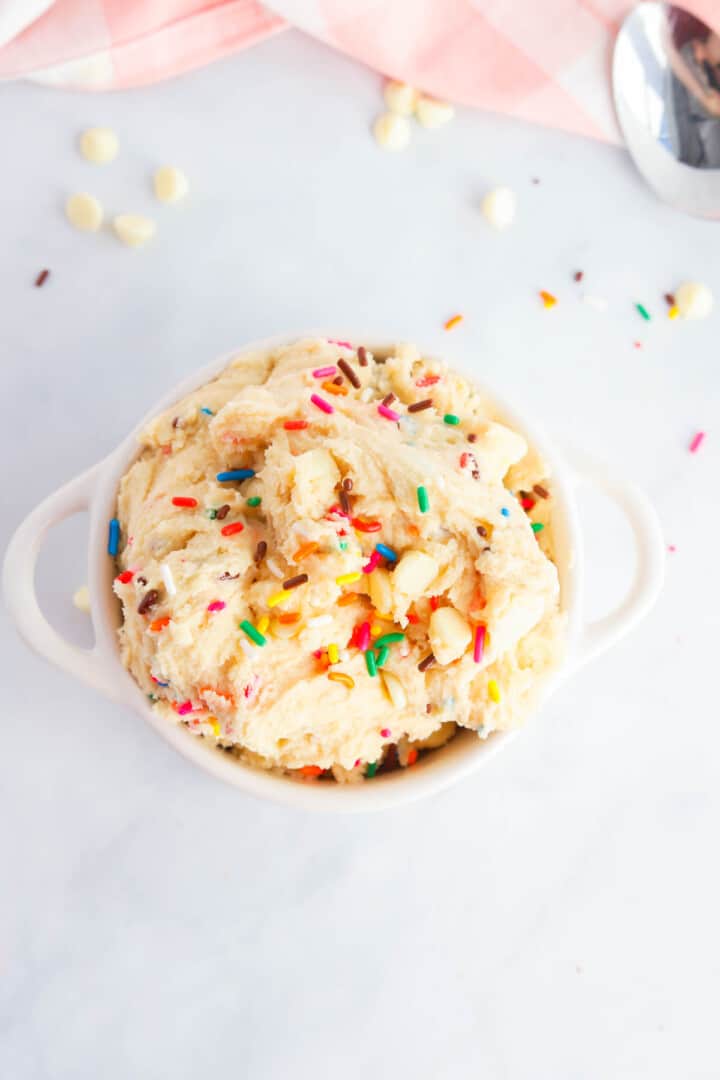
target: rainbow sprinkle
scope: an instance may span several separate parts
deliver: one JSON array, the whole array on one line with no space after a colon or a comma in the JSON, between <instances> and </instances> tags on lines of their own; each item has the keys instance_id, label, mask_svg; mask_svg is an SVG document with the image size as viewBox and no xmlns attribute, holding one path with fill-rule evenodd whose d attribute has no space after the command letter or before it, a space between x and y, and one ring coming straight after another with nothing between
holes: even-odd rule
<instances>
[{"instance_id":1,"label":"rainbow sprinkle","mask_svg":"<svg viewBox=\"0 0 720 1080\"><path fill-rule=\"evenodd\" d=\"M544 529L544 524L539 522L534 522L531 526L533 532L536 534L540 532Z\"/></svg>"},{"instance_id":2,"label":"rainbow sprinkle","mask_svg":"<svg viewBox=\"0 0 720 1080\"><path fill-rule=\"evenodd\" d=\"M384 645L378 649L376 660L376 667L379 668L383 667L387 660L389 656L389 647L386 645Z\"/></svg>"},{"instance_id":3,"label":"rainbow sprinkle","mask_svg":"<svg viewBox=\"0 0 720 1080\"><path fill-rule=\"evenodd\" d=\"M113 557L117 556L119 548L120 532L120 524L118 519L114 518L109 521L108 541L108 545L107 549L109 554Z\"/></svg>"},{"instance_id":4,"label":"rainbow sprinkle","mask_svg":"<svg viewBox=\"0 0 720 1080\"><path fill-rule=\"evenodd\" d=\"M375 552L378 553L389 561L393 562L397 561L398 557L397 553L392 549L384 544L378 543L375 548Z\"/></svg>"},{"instance_id":5,"label":"rainbow sprinkle","mask_svg":"<svg viewBox=\"0 0 720 1080\"><path fill-rule=\"evenodd\" d=\"M247 620L242 620L238 627L258 646L264 646L267 640L262 633Z\"/></svg>"},{"instance_id":6,"label":"rainbow sprinkle","mask_svg":"<svg viewBox=\"0 0 720 1080\"><path fill-rule=\"evenodd\" d=\"M260 634L265 634L269 627L270 623L270 618L266 613L258 621L257 625L257 629Z\"/></svg>"},{"instance_id":7,"label":"rainbow sprinkle","mask_svg":"<svg viewBox=\"0 0 720 1080\"><path fill-rule=\"evenodd\" d=\"M473 659L475 663L480 663L483 657L486 633L486 627L481 624L476 627L474 642Z\"/></svg>"},{"instance_id":8,"label":"rainbow sprinkle","mask_svg":"<svg viewBox=\"0 0 720 1080\"><path fill-rule=\"evenodd\" d=\"M361 573L358 571L342 574L336 578L336 585L341 586L354 583L361 579Z\"/></svg>"},{"instance_id":9,"label":"rainbow sprinkle","mask_svg":"<svg viewBox=\"0 0 720 1080\"><path fill-rule=\"evenodd\" d=\"M635 307L637 311L645 321L650 321L651 317L649 313L645 307L640 303L636 303Z\"/></svg>"},{"instance_id":10,"label":"rainbow sprinkle","mask_svg":"<svg viewBox=\"0 0 720 1080\"><path fill-rule=\"evenodd\" d=\"M395 422L400 420L400 414L381 403L377 406L377 410L380 415L389 420Z\"/></svg>"},{"instance_id":11,"label":"rainbow sprinkle","mask_svg":"<svg viewBox=\"0 0 720 1080\"><path fill-rule=\"evenodd\" d=\"M255 471L251 469L234 469L221 472L216 475L216 480L220 482L239 481L251 478L255 476Z\"/></svg>"},{"instance_id":12,"label":"rainbow sprinkle","mask_svg":"<svg viewBox=\"0 0 720 1080\"><path fill-rule=\"evenodd\" d=\"M689 452L694 454L699 450L705 438L705 433L702 431L698 431L694 436L689 446Z\"/></svg>"},{"instance_id":13,"label":"rainbow sprinkle","mask_svg":"<svg viewBox=\"0 0 720 1080\"><path fill-rule=\"evenodd\" d=\"M215 612L223 610L226 606L226 602L218 600L210 603L207 608L207 612Z\"/></svg>"},{"instance_id":14,"label":"rainbow sprinkle","mask_svg":"<svg viewBox=\"0 0 720 1080\"><path fill-rule=\"evenodd\" d=\"M417 487L417 496L418 506L421 513L426 513L429 509L429 500L426 488L422 485Z\"/></svg>"},{"instance_id":15,"label":"rainbow sprinkle","mask_svg":"<svg viewBox=\"0 0 720 1080\"><path fill-rule=\"evenodd\" d=\"M336 365L331 365L313 370L312 374L315 379L325 379L335 375L337 370Z\"/></svg>"},{"instance_id":16,"label":"rainbow sprinkle","mask_svg":"<svg viewBox=\"0 0 720 1080\"><path fill-rule=\"evenodd\" d=\"M392 632L379 637L374 643L376 648L381 648L384 646L401 641L405 638L405 634L401 632Z\"/></svg>"},{"instance_id":17,"label":"rainbow sprinkle","mask_svg":"<svg viewBox=\"0 0 720 1080\"><path fill-rule=\"evenodd\" d=\"M373 778L376 774L378 766L377 761L372 763L368 763L366 767L365 774L366 778Z\"/></svg>"},{"instance_id":18,"label":"rainbow sprinkle","mask_svg":"<svg viewBox=\"0 0 720 1080\"><path fill-rule=\"evenodd\" d=\"M310 400L320 410L327 414L332 414L334 410L333 406L318 395L316 394L312 394Z\"/></svg>"},{"instance_id":19,"label":"rainbow sprinkle","mask_svg":"<svg viewBox=\"0 0 720 1080\"><path fill-rule=\"evenodd\" d=\"M344 685L349 689L354 689L355 683L351 676L342 672L328 672L328 679L331 681L340 683Z\"/></svg>"},{"instance_id":20,"label":"rainbow sprinkle","mask_svg":"<svg viewBox=\"0 0 720 1080\"><path fill-rule=\"evenodd\" d=\"M368 648L370 640L370 623L366 621L360 625L357 635L357 646L359 650L365 652Z\"/></svg>"},{"instance_id":21,"label":"rainbow sprinkle","mask_svg":"<svg viewBox=\"0 0 720 1080\"><path fill-rule=\"evenodd\" d=\"M455 426L459 425L461 421L459 417L454 414L449 413L444 415L443 422L448 425Z\"/></svg>"},{"instance_id":22,"label":"rainbow sprinkle","mask_svg":"<svg viewBox=\"0 0 720 1080\"><path fill-rule=\"evenodd\" d=\"M547 310L555 306L558 302L555 296L545 290L541 290L539 293L540 298L542 299L543 305Z\"/></svg>"},{"instance_id":23,"label":"rainbow sprinkle","mask_svg":"<svg viewBox=\"0 0 720 1080\"><path fill-rule=\"evenodd\" d=\"M488 682L488 692L489 696L493 702L498 703L501 701L501 696L498 684L495 679L490 679Z\"/></svg>"},{"instance_id":24,"label":"rainbow sprinkle","mask_svg":"<svg viewBox=\"0 0 720 1080\"><path fill-rule=\"evenodd\" d=\"M367 671L369 676L374 677L377 675L377 667L375 655L372 650L367 650L365 653L365 659Z\"/></svg>"},{"instance_id":25,"label":"rainbow sprinkle","mask_svg":"<svg viewBox=\"0 0 720 1080\"><path fill-rule=\"evenodd\" d=\"M335 664L339 662L339 646L335 643L330 643L327 648L328 657L330 664Z\"/></svg>"},{"instance_id":26,"label":"rainbow sprinkle","mask_svg":"<svg viewBox=\"0 0 720 1080\"><path fill-rule=\"evenodd\" d=\"M510 516L510 512L509 508L503 507L500 512L503 517L508 517Z\"/></svg>"},{"instance_id":27,"label":"rainbow sprinkle","mask_svg":"<svg viewBox=\"0 0 720 1080\"><path fill-rule=\"evenodd\" d=\"M367 563L362 568L362 573L369 574L377 567L381 559L381 555L376 549L370 555Z\"/></svg>"},{"instance_id":28,"label":"rainbow sprinkle","mask_svg":"<svg viewBox=\"0 0 720 1080\"><path fill-rule=\"evenodd\" d=\"M462 322L464 317L462 314L457 314L446 321L443 328L447 331L451 330Z\"/></svg>"},{"instance_id":29,"label":"rainbow sprinkle","mask_svg":"<svg viewBox=\"0 0 720 1080\"><path fill-rule=\"evenodd\" d=\"M246 502L247 506L254 508L260 506L262 501L261 497L257 496L247 498Z\"/></svg>"},{"instance_id":30,"label":"rainbow sprinkle","mask_svg":"<svg viewBox=\"0 0 720 1080\"><path fill-rule=\"evenodd\" d=\"M272 608L286 601L291 595L291 590L283 589L268 598L267 603L268 607Z\"/></svg>"},{"instance_id":31,"label":"rainbow sprinkle","mask_svg":"<svg viewBox=\"0 0 720 1080\"><path fill-rule=\"evenodd\" d=\"M210 416L214 415L213 410L212 410L207 407L201 407L199 411L204 414Z\"/></svg>"}]
</instances>

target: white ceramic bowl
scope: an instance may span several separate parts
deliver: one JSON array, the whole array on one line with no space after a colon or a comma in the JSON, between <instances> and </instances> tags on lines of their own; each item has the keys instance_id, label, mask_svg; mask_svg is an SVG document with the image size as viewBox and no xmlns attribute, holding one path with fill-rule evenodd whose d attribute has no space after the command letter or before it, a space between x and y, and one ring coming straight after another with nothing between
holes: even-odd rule
<instances>
[{"instance_id":1,"label":"white ceramic bowl","mask_svg":"<svg viewBox=\"0 0 720 1080\"><path fill-rule=\"evenodd\" d=\"M114 700L130 705L167 741L194 764L250 794L306 808L355 811L376 810L429 795L476 770L518 733L499 733L482 742L471 731L462 731L446 746L422 757L413 768L394 771L365 783L349 785L296 781L247 767L181 726L155 715L145 695L121 663L116 631L121 619L120 605L112 591L114 563L107 555L107 521L114 516L118 483L138 454L138 432L148 420L214 377L234 358L256 349L278 346L309 335L294 334L256 342L205 367L164 396L112 454L46 498L19 526L8 548L4 568L4 587L8 607L23 638L42 656ZM534 427L508 407L482 383L510 425L526 436L551 465L555 500L553 524L561 592L561 607L567 617L567 659L547 689L622 637L650 610L662 585L665 551L656 514L641 491L602 468L575 461L568 463ZM628 596L616 611L593 623L587 623L582 615L583 548L576 508L577 487L590 484L614 499L630 521L637 549L637 572ZM95 645L87 651L69 643L49 625L40 610L34 589L35 562L48 529L80 510L89 512L88 584L91 598ZM378 352L389 347L386 341L359 336L351 338Z\"/></svg>"}]
</instances>

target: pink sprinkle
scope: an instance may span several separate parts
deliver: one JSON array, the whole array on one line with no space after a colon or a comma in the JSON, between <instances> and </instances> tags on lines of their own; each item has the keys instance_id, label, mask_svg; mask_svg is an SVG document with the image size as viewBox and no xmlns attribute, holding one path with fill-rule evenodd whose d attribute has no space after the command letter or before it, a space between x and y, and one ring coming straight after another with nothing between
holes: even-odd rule
<instances>
[{"instance_id":1,"label":"pink sprinkle","mask_svg":"<svg viewBox=\"0 0 720 1080\"><path fill-rule=\"evenodd\" d=\"M473 657L475 663L480 663L483 657L486 632L486 628L483 624L476 627Z\"/></svg>"},{"instance_id":2,"label":"pink sprinkle","mask_svg":"<svg viewBox=\"0 0 720 1080\"><path fill-rule=\"evenodd\" d=\"M360 627L357 639L357 646L360 651L363 652L367 651L370 641L370 623L366 621Z\"/></svg>"},{"instance_id":3,"label":"pink sprinkle","mask_svg":"<svg viewBox=\"0 0 720 1080\"><path fill-rule=\"evenodd\" d=\"M255 694L259 685L260 680L258 675L255 673L251 682L243 687L243 694L246 700L251 700Z\"/></svg>"},{"instance_id":4,"label":"pink sprinkle","mask_svg":"<svg viewBox=\"0 0 720 1080\"><path fill-rule=\"evenodd\" d=\"M389 420L394 421L399 421L401 415L383 404L379 404L378 407L378 413Z\"/></svg>"},{"instance_id":5,"label":"pink sprinkle","mask_svg":"<svg viewBox=\"0 0 720 1080\"><path fill-rule=\"evenodd\" d=\"M210 603L207 609L210 612L214 612L223 610L226 606L226 602L218 600Z\"/></svg>"},{"instance_id":6,"label":"pink sprinkle","mask_svg":"<svg viewBox=\"0 0 720 1080\"><path fill-rule=\"evenodd\" d=\"M312 374L315 379L323 379L335 375L337 369L335 365L331 365L313 370Z\"/></svg>"},{"instance_id":7,"label":"pink sprinkle","mask_svg":"<svg viewBox=\"0 0 720 1080\"><path fill-rule=\"evenodd\" d=\"M333 339L327 339L328 343L336 345L340 347L349 349L353 350L354 346L350 342L337 340Z\"/></svg>"},{"instance_id":8,"label":"pink sprinkle","mask_svg":"<svg viewBox=\"0 0 720 1080\"><path fill-rule=\"evenodd\" d=\"M177 709L178 715L185 715L191 712L193 708L192 702L189 700L181 704Z\"/></svg>"},{"instance_id":9,"label":"pink sprinkle","mask_svg":"<svg viewBox=\"0 0 720 1080\"><path fill-rule=\"evenodd\" d=\"M670 544L667 548L668 552L673 553L675 553L677 549L675 545L674 544Z\"/></svg>"},{"instance_id":10,"label":"pink sprinkle","mask_svg":"<svg viewBox=\"0 0 720 1080\"><path fill-rule=\"evenodd\" d=\"M361 759L356 759L354 766L356 768L360 765L361 761Z\"/></svg>"},{"instance_id":11,"label":"pink sprinkle","mask_svg":"<svg viewBox=\"0 0 720 1080\"><path fill-rule=\"evenodd\" d=\"M380 553L376 551L373 551L368 561L362 568L363 573L369 574L375 569L380 561L381 557Z\"/></svg>"},{"instance_id":12,"label":"pink sprinkle","mask_svg":"<svg viewBox=\"0 0 720 1080\"><path fill-rule=\"evenodd\" d=\"M705 433L699 430L694 436L689 446L689 451L692 453L696 453L699 449L705 437Z\"/></svg>"},{"instance_id":13,"label":"pink sprinkle","mask_svg":"<svg viewBox=\"0 0 720 1080\"><path fill-rule=\"evenodd\" d=\"M380 730L381 737L385 738L389 738L391 737L391 733L390 729L386 728L384 728Z\"/></svg>"},{"instance_id":14,"label":"pink sprinkle","mask_svg":"<svg viewBox=\"0 0 720 1080\"><path fill-rule=\"evenodd\" d=\"M316 405L316 407L327 414L331 414L335 411L332 405L331 405L317 394L312 394L310 399L312 403Z\"/></svg>"}]
</instances>

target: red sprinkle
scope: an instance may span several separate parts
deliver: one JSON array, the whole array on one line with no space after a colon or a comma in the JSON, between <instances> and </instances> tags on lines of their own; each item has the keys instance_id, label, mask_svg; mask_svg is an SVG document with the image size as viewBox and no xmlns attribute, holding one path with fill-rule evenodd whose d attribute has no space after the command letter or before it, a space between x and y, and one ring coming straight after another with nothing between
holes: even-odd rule
<instances>
[{"instance_id":1,"label":"red sprinkle","mask_svg":"<svg viewBox=\"0 0 720 1080\"><path fill-rule=\"evenodd\" d=\"M234 535L243 531L245 526L240 522L234 522L224 526L221 530L221 534L224 536L229 536Z\"/></svg>"},{"instance_id":2,"label":"red sprinkle","mask_svg":"<svg viewBox=\"0 0 720 1080\"><path fill-rule=\"evenodd\" d=\"M318 766L309 765L301 767L299 771L302 775L312 777L316 777L322 774L324 770Z\"/></svg>"},{"instance_id":3,"label":"red sprinkle","mask_svg":"<svg viewBox=\"0 0 720 1080\"><path fill-rule=\"evenodd\" d=\"M300 420L288 420L284 422L283 426L285 430L293 431L306 429L309 425L308 421L299 419Z\"/></svg>"},{"instance_id":4,"label":"red sprinkle","mask_svg":"<svg viewBox=\"0 0 720 1080\"><path fill-rule=\"evenodd\" d=\"M414 765L417 761L418 757L418 753L417 749L413 748L408 752L407 759L407 766L409 767Z\"/></svg>"},{"instance_id":5,"label":"red sprinkle","mask_svg":"<svg viewBox=\"0 0 720 1080\"><path fill-rule=\"evenodd\" d=\"M573 274L573 279L576 283L580 283L584 277L584 271L578 270Z\"/></svg>"},{"instance_id":6,"label":"red sprinkle","mask_svg":"<svg viewBox=\"0 0 720 1080\"><path fill-rule=\"evenodd\" d=\"M436 611L439 605L439 598L436 596L430 596L430 605L432 612Z\"/></svg>"},{"instance_id":7,"label":"red sprinkle","mask_svg":"<svg viewBox=\"0 0 720 1080\"><path fill-rule=\"evenodd\" d=\"M705 433L699 430L694 436L689 446L690 453L696 453L699 449L703 442L705 438Z\"/></svg>"},{"instance_id":8,"label":"red sprinkle","mask_svg":"<svg viewBox=\"0 0 720 1080\"><path fill-rule=\"evenodd\" d=\"M215 612L223 610L226 606L226 602L219 600L210 603L206 609L210 612Z\"/></svg>"},{"instance_id":9,"label":"red sprinkle","mask_svg":"<svg viewBox=\"0 0 720 1080\"><path fill-rule=\"evenodd\" d=\"M407 615L408 622L412 625L417 625L419 622L419 616L414 612L408 612Z\"/></svg>"},{"instance_id":10,"label":"red sprinkle","mask_svg":"<svg viewBox=\"0 0 720 1080\"><path fill-rule=\"evenodd\" d=\"M116 579L119 583L125 584L129 583L132 579L134 575L134 571L126 570L118 575Z\"/></svg>"},{"instance_id":11,"label":"red sprinkle","mask_svg":"<svg viewBox=\"0 0 720 1080\"><path fill-rule=\"evenodd\" d=\"M533 499L524 497L520 499L520 503L523 509L526 511L532 510L535 505L535 501Z\"/></svg>"},{"instance_id":12,"label":"red sprinkle","mask_svg":"<svg viewBox=\"0 0 720 1080\"><path fill-rule=\"evenodd\" d=\"M381 737L386 738L390 738L391 736L391 730L387 728L384 728L380 730Z\"/></svg>"},{"instance_id":13,"label":"red sprinkle","mask_svg":"<svg viewBox=\"0 0 720 1080\"><path fill-rule=\"evenodd\" d=\"M440 375L426 375L416 381L415 385L418 387L426 387L434 385L440 381L441 377Z\"/></svg>"},{"instance_id":14,"label":"red sprinkle","mask_svg":"<svg viewBox=\"0 0 720 1080\"><path fill-rule=\"evenodd\" d=\"M469 463L470 459L470 455L466 452L461 454L459 464L461 468L466 468Z\"/></svg>"},{"instance_id":15,"label":"red sprinkle","mask_svg":"<svg viewBox=\"0 0 720 1080\"><path fill-rule=\"evenodd\" d=\"M49 276L50 272L48 269L43 269L38 275L34 283L36 287L41 287L45 282Z\"/></svg>"},{"instance_id":16,"label":"red sprinkle","mask_svg":"<svg viewBox=\"0 0 720 1080\"><path fill-rule=\"evenodd\" d=\"M188 700L183 703L177 706L176 712L180 715L185 715L189 713L193 710L192 701Z\"/></svg>"},{"instance_id":17,"label":"red sprinkle","mask_svg":"<svg viewBox=\"0 0 720 1080\"><path fill-rule=\"evenodd\" d=\"M369 521L365 519L357 518L352 518L351 523L355 529L361 532L368 533L376 532L381 530L382 526L381 522L373 520Z\"/></svg>"},{"instance_id":18,"label":"red sprinkle","mask_svg":"<svg viewBox=\"0 0 720 1080\"><path fill-rule=\"evenodd\" d=\"M476 627L475 635L473 656L474 662L479 663L481 662L483 656L486 632L486 627L481 624Z\"/></svg>"},{"instance_id":19,"label":"red sprinkle","mask_svg":"<svg viewBox=\"0 0 720 1080\"><path fill-rule=\"evenodd\" d=\"M198 504L196 499L191 497L172 497L172 503L174 506L192 508L197 506Z\"/></svg>"}]
</instances>

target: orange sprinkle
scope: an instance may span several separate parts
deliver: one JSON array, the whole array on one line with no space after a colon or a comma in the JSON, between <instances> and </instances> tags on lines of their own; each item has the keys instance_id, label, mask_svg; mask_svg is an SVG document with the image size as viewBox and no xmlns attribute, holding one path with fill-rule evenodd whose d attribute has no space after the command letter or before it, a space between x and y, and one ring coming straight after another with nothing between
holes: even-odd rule
<instances>
[{"instance_id":1,"label":"orange sprinkle","mask_svg":"<svg viewBox=\"0 0 720 1080\"><path fill-rule=\"evenodd\" d=\"M292 624L299 620L300 616L299 612L283 612L278 617L278 622L284 625Z\"/></svg>"},{"instance_id":2,"label":"orange sprinkle","mask_svg":"<svg viewBox=\"0 0 720 1080\"><path fill-rule=\"evenodd\" d=\"M211 693L219 697L225 699L233 708L235 705L235 700L233 694L229 692L223 692L216 688L208 686L203 686L199 688L199 696L203 696L207 693Z\"/></svg>"},{"instance_id":3,"label":"orange sprinkle","mask_svg":"<svg viewBox=\"0 0 720 1080\"><path fill-rule=\"evenodd\" d=\"M316 542L307 542L300 547L293 556L294 562L299 562L316 552L319 548L319 544Z\"/></svg>"},{"instance_id":4,"label":"orange sprinkle","mask_svg":"<svg viewBox=\"0 0 720 1080\"><path fill-rule=\"evenodd\" d=\"M408 622L412 625L417 625L419 622L419 616L413 611L408 611L407 614Z\"/></svg>"},{"instance_id":5,"label":"orange sprinkle","mask_svg":"<svg viewBox=\"0 0 720 1080\"><path fill-rule=\"evenodd\" d=\"M418 758L418 751L414 748L409 750L407 757L407 768L415 764Z\"/></svg>"},{"instance_id":6,"label":"orange sprinkle","mask_svg":"<svg viewBox=\"0 0 720 1080\"><path fill-rule=\"evenodd\" d=\"M411 523L409 523L406 527L409 534L414 536L418 536L420 535L418 527Z\"/></svg>"},{"instance_id":7,"label":"orange sprinkle","mask_svg":"<svg viewBox=\"0 0 720 1080\"><path fill-rule=\"evenodd\" d=\"M324 771L321 767L312 765L300 767L300 773L305 776L315 777L321 775Z\"/></svg>"},{"instance_id":8,"label":"orange sprinkle","mask_svg":"<svg viewBox=\"0 0 720 1080\"><path fill-rule=\"evenodd\" d=\"M539 295L543 302L544 307L547 309L551 308L557 304L557 298L552 294L544 290L539 291Z\"/></svg>"},{"instance_id":9,"label":"orange sprinkle","mask_svg":"<svg viewBox=\"0 0 720 1080\"><path fill-rule=\"evenodd\" d=\"M351 592L343 594L338 598L336 602L338 606L345 606L359 599L359 594Z\"/></svg>"},{"instance_id":10,"label":"orange sprinkle","mask_svg":"<svg viewBox=\"0 0 720 1080\"><path fill-rule=\"evenodd\" d=\"M354 689L355 683L351 676L342 672L333 671L328 673L328 680L341 683L349 689Z\"/></svg>"},{"instance_id":11,"label":"orange sprinkle","mask_svg":"<svg viewBox=\"0 0 720 1080\"><path fill-rule=\"evenodd\" d=\"M329 380L322 383L322 388L327 392L333 395L340 395L344 396L348 394L348 388L343 384L338 385Z\"/></svg>"},{"instance_id":12,"label":"orange sprinkle","mask_svg":"<svg viewBox=\"0 0 720 1080\"><path fill-rule=\"evenodd\" d=\"M449 331L451 330L456 326L463 321L464 316L461 314L456 314L456 315L447 320L444 325L444 330Z\"/></svg>"},{"instance_id":13,"label":"orange sprinkle","mask_svg":"<svg viewBox=\"0 0 720 1080\"><path fill-rule=\"evenodd\" d=\"M169 624L170 618L168 617L162 617L157 619L150 623L149 629L152 631L159 631L165 628Z\"/></svg>"}]
</instances>

